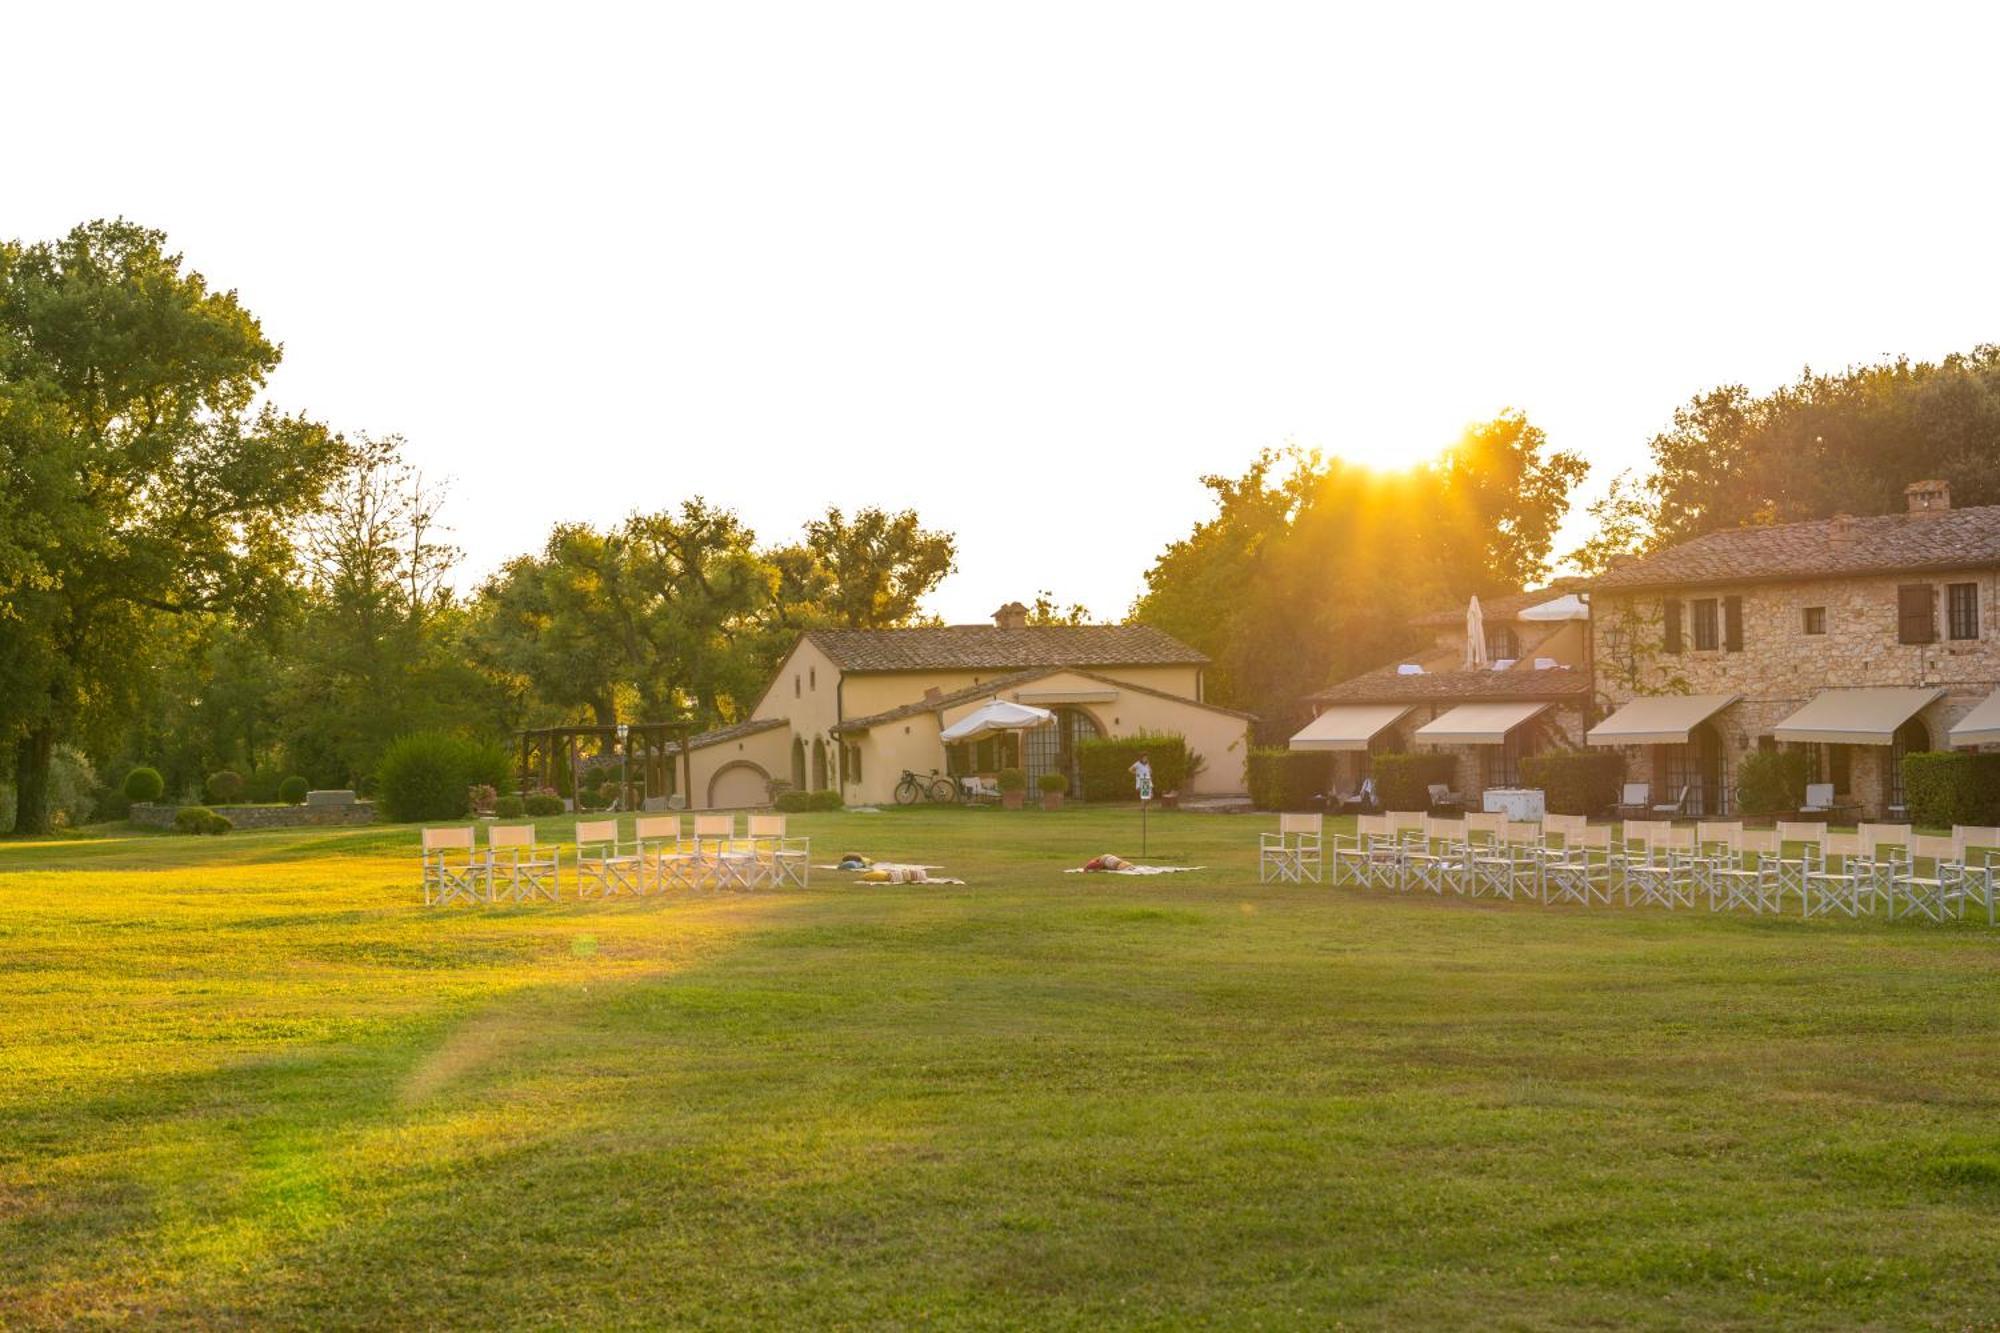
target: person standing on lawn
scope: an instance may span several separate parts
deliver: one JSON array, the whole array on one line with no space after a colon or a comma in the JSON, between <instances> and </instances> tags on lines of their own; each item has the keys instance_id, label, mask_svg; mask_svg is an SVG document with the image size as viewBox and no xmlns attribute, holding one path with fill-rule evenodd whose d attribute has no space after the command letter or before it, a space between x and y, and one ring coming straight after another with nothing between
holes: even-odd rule
<instances>
[{"instance_id":1,"label":"person standing on lawn","mask_svg":"<svg viewBox=\"0 0 2000 1333\"><path fill-rule=\"evenodd\" d=\"M1151 800L1153 792L1153 776L1149 760L1149 753L1143 751L1136 761L1130 765L1128 770L1133 776L1138 797L1142 802Z\"/></svg>"}]
</instances>

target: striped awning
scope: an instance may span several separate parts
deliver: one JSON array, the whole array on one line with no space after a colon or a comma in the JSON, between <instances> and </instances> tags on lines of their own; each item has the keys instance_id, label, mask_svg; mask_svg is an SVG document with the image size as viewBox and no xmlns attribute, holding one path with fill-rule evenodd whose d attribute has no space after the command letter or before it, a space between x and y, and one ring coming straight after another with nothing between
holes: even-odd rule
<instances>
[{"instance_id":1,"label":"striped awning","mask_svg":"<svg viewBox=\"0 0 2000 1333\"><path fill-rule=\"evenodd\" d=\"M1949 743L1953 746L1972 746L1986 744L2000 744L2000 690L1996 690L1980 702L1962 719L1949 730Z\"/></svg>"},{"instance_id":2,"label":"striped awning","mask_svg":"<svg viewBox=\"0 0 2000 1333\"><path fill-rule=\"evenodd\" d=\"M1410 711L1410 705L1384 704L1330 705L1290 739L1288 748L1297 750L1364 751L1376 735L1399 720Z\"/></svg>"},{"instance_id":3,"label":"striped awning","mask_svg":"<svg viewBox=\"0 0 2000 1333\"><path fill-rule=\"evenodd\" d=\"M1739 699L1737 694L1649 696L1632 700L1589 730L1585 740L1588 745L1609 746L1687 743L1695 728Z\"/></svg>"},{"instance_id":4,"label":"striped awning","mask_svg":"<svg viewBox=\"0 0 2000 1333\"><path fill-rule=\"evenodd\" d=\"M1892 745L1896 730L1944 692L1938 688L1868 687L1824 690L1772 730L1779 741L1806 743Z\"/></svg>"},{"instance_id":5,"label":"striped awning","mask_svg":"<svg viewBox=\"0 0 2000 1333\"><path fill-rule=\"evenodd\" d=\"M1551 702L1526 702L1465 704L1454 707L1415 731L1414 739L1428 744L1503 745L1509 732L1550 707Z\"/></svg>"}]
</instances>

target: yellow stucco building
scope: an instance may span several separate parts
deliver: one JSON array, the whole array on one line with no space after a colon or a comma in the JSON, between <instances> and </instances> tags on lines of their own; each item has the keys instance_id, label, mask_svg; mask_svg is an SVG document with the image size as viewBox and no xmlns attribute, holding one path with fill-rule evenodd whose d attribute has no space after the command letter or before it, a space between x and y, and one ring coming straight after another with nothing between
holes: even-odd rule
<instances>
[{"instance_id":1,"label":"yellow stucco building","mask_svg":"<svg viewBox=\"0 0 2000 1333\"><path fill-rule=\"evenodd\" d=\"M1063 771L1078 790L1077 745L1093 737L1168 732L1181 734L1205 762L1186 795L1221 796L1244 792L1251 716L1203 700L1204 655L1155 628L1134 625L1028 626L1022 605L1013 602L995 613L994 624L886 629L817 629L801 634L744 722L691 739L685 760L689 805L697 809L765 805L773 782L808 791L838 790L848 804L891 803L902 772L945 772L949 765L940 731L994 697L1046 708L1056 713L1056 724L1023 734L1020 759L1032 782L1041 772Z\"/></svg>"}]
</instances>

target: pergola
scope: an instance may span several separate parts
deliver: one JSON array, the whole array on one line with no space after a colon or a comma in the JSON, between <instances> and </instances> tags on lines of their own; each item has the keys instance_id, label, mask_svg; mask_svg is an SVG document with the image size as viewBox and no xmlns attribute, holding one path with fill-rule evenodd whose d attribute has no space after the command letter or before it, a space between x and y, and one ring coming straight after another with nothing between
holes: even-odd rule
<instances>
[{"instance_id":1,"label":"pergola","mask_svg":"<svg viewBox=\"0 0 2000 1333\"><path fill-rule=\"evenodd\" d=\"M621 759L621 782L636 783L651 796L668 795L691 784L691 759L685 743L695 728L689 723L638 723L614 725L579 725L523 730L519 735L519 781L522 788L558 788L558 775L567 775L568 789L574 796L580 785L581 771L586 758L613 755ZM672 754L678 748L684 764L680 783L673 770Z\"/></svg>"}]
</instances>

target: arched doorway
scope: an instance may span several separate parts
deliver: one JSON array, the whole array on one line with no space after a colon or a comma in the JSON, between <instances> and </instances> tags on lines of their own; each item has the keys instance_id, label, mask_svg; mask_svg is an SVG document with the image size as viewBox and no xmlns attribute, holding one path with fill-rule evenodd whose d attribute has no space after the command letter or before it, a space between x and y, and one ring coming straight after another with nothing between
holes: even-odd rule
<instances>
[{"instance_id":1,"label":"arched doorway","mask_svg":"<svg viewBox=\"0 0 2000 1333\"><path fill-rule=\"evenodd\" d=\"M1094 719L1082 709L1070 706L1057 706L1054 723L1025 732L1024 763L1031 791L1043 773L1060 772L1069 777L1071 795L1081 799L1082 785L1078 748L1083 741L1099 737L1102 733Z\"/></svg>"},{"instance_id":2,"label":"arched doorway","mask_svg":"<svg viewBox=\"0 0 2000 1333\"><path fill-rule=\"evenodd\" d=\"M812 791L826 791L831 785L829 776L826 745L823 738L815 738L812 747Z\"/></svg>"},{"instance_id":3,"label":"arched doorway","mask_svg":"<svg viewBox=\"0 0 2000 1333\"><path fill-rule=\"evenodd\" d=\"M1885 804L1892 815L1905 815L1907 803L1902 760L1906 755L1928 751L1932 747L1928 726L1919 718L1913 717L1905 722L1893 733L1884 783Z\"/></svg>"},{"instance_id":4,"label":"arched doorway","mask_svg":"<svg viewBox=\"0 0 2000 1333\"><path fill-rule=\"evenodd\" d=\"M1688 800L1685 812L1688 816L1714 818L1730 814L1734 805L1728 761L1721 735L1713 723L1705 722L1693 729L1688 743L1660 747L1657 769L1661 784L1652 797L1658 804L1678 800L1683 788L1687 788Z\"/></svg>"},{"instance_id":5,"label":"arched doorway","mask_svg":"<svg viewBox=\"0 0 2000 1333\"><path fill-rule=\"evenodd\" d=\"M727 809L765 806L770 802L770 777L759 765L739 760L725 765L712 776L708 785L708 809Z\"/></svg>"},{"instance_id":6,"label":"arched doorway","mask_svg":"<svg viewBox=\"0 0 2000 1333\"><path fill-rule=\"evenodd\" d=\"M806 748L803 738L795 737L791 747L791 781L793 788L802 791L806 789L807 773Z\"/></svg>"}]
</instances>

